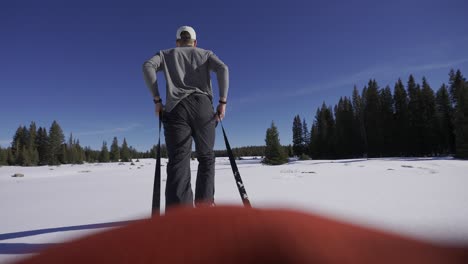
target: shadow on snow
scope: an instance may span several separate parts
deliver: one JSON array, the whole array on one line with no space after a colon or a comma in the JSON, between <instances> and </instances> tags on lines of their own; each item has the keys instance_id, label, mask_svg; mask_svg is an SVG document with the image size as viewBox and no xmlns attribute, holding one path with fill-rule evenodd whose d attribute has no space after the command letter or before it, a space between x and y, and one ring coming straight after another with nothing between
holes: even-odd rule
<instances>
[{"instance_id":1,"label":"shadow on snow","mask_svg":"<svg viewBox=\"0 0 468 264\"><path fill-rule=\"evenodd\" d=\"M6 240L39 235L58 232L85 230L116 227L127 225L135 221L122 221L120 222L114 222L94 224L83 225L63 227L43 229L34 230L17 232L11 233L0 234L0 240ZM0 254L25 254L36 253L48 247L55 245L57 244L52 243L38 244L18 243L0 243Z\"/></svg>"}]
</instances>

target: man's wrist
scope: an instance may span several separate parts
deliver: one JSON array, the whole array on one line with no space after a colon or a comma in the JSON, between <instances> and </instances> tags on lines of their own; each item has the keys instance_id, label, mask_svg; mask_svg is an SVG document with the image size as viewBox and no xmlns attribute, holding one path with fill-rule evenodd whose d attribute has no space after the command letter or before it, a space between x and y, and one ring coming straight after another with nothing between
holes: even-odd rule
<instances>
[{"instance_id":1,"label":"man's wrist","mask_svg":"<svg viewBox=\"0 0 468 264\"><path fill-rule=\"evenodd\" d=\"M153 98L153 102L156 104L161 103L162 105L162 99L160 98Z\"/></svg>"},{"instance_id":2,"label":"man's wrist","mask_svg":"<svg viewBox=\"0 0 468 264\"><path fill-rule=\"evenodd\" d=\"M227 103L226 99L222 100L221 98L219 101L220 104L227 104Z\"/></svg>"}]
</instances>

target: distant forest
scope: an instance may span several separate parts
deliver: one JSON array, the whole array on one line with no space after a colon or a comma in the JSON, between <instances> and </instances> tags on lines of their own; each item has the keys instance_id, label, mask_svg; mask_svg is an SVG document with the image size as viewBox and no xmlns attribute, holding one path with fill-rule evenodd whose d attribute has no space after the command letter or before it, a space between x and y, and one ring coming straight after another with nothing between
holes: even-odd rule
<instances>
[{"instance_id":1,"label":"distant forest","mask_svg":"<svg viewBox=\"0 0 468 264\"><path fill-rule=\"evenodd\" d=\"M417 83L411 74L405 86L400 78L395 84L393 94L389 85L381 89L374 78L369 81L360 94L358 88L354 87L351 97L341 97L338 103L333 106L329 106L324 102L321 107L317 109L311 129L309 131L305 120L296 115L293 121L293 154L299 156L309 156L315 159L330 159L363 157L424 156L453 155L459 158L468 158L468 83L460 71L451 70L449 74L449 85L444 84L435 92L424 77L421 84Z\"/></svg>"},{"instance_id":2,"label":"distant forest","mask_svg":"<svg viewBox=\"0 0 468 264\"><path fill-rule=\"evenodd\" d=\"M29 127L23 126L18 127L12 139L11 147L5 148L0 148L0 165L36 166L41 165L77 164L101 162L128 162L133 159L146 158L156 158L156 145L146 152L140 152L128 145L125 137L120 145L116 136L109 147L107 141L104 141L100 150L94 150L89 147L81 147L79 140L70 135L67 141L61 127L57 121L54 121L48 130L44 127L37 128L35 121L30 123ZM265 146L246 146L248 147L233 148L233 152L236 157L247 156L263 156ZM215 150L215 156L220 157L227 156L226 150ZM161 153L162 157L167 158L167 148L163 143L161 146ZM192 153L192 158L196 158L196 154ZM290 155L293 152L289 151Z\"/></svg>"},{"instance_id":3,"label":"distant forest","mask_svg":"<svg viewBox=\"0 0 468 264\"><path fill-rule=\"evenodd\" d=\"M444 84L435 92L424 77L419 85L411 74L405 86L401 78L396 82L393 90L388 86L380 88L376 80L371 79L361 91L354 87L351 97L344 96L332 107L323 102L322 106L317 109L313 123L309 130L305 120L298 115L294 117L292 128L293 136L291 145L283 146L284 152L291 156L297 156L302 158L327 159L371 157L453 155L460 158L468 159L468 83L460 71L450 70L448 85ZM16 165L25 166L91 163L96 162L126 162L132 159L156 157L156 146L145 152L139 152L129 145L124 137L121 145L115 136L110 146L104 141L100 150L93 150L89 147L81 147L79 140L70 135L67 141L59 124L55 120L49 129L41 127L37 128L34 121L27 127L22 125L15 131L10 148L0 148L0 165ZM248 146L233 149L234 155L239 158L245 156L265 156L266 146ZM228 156L225 150L215 150L215 155L219 157ZM166 145L162 145L162 156L167 157ZM195 159L195 152L191 155Z\"/></svg>"},{"instance_id":4,"label":"distant forest","mask_svg":"<svg viewBox=\"0 0 468 264\"><path fill-rule=\"evenodd\" d=\"M18 127L12 139L11 147L4 149L0 148L0 165L12 165L27 166L48 165L71 164L81 164L85 162L93 163L94 162L116 162L118 161L127 162L134 158L152 157L150 151L142 153L137 151L132 147L128 145L125 138L120 146L118 140L115 136L109 150L107 143L104 141L100 150L93 150L89 147L83 148L80 144L79 140L74 138L71 133L67 141L65 141L65 137L63 131L58 122L54 121L48 130L42 127L37 128L35 122L31 122L29 128L25 126Z\"/></svg>"}]
</instances>

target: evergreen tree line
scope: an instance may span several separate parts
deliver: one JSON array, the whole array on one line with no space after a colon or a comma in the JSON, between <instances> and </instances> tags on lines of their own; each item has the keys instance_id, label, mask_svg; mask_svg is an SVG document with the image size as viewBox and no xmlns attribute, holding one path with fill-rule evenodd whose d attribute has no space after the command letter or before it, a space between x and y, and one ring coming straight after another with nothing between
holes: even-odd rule
<instances>
[{"instance_id":1,"label":"evergreen tree line","mask_svg":"<svg viewBox=\"0 0 468 264\"><path fill-rule=\"evenodd\" d=\"M243 147L240 147L232 148L233 155L238 158L242 157L251 156L249 157L256 156L264 156L265 154L265 146L247 146ZM228 157L227 150L215 150L215 156L218 157Z\"/></svg>"},{"instance_id":2,"label":"evergreen tree line","mask_svg":"<svg viewBox=\"0 0 468 264\"><path fill-rule=\"evenodd\" d=\"M93 150L89 147L81 147L79 140L74 138L71 133L67 142L65 136L58 122L54 121L48 130L42 127L37 128L35 122L31 122L29 128L25 126L20 126L15 133L10 147L4 149L0 147L0 165L12 165L27 166L48 165L71 164L81 164L84 162L116 162L118 161L127 162L134 158L144 157L146 153L139 153L134 148L129 147L125 138L121 146L119 146L117 138L114 136L110 151L107 148L107 144L104 140L101 150Z\"/></svg>"},{"instance_id":3,"label":"evergreen tree line","mask_svg":"<svg viewBox=\"0 0 468 264\"><path fill-rule=\"evenodd\" d=\"M39 127L37 130L34 122L32 122L29 128L22 126L19 127L14 136L12 146L5 149L0 147L0 165L12 165L27 166L48 165L71 164L77 164L101 162L126 162L132 159L156 158L157 145L153 145L151 149L145 152L139 152L132 147L129 147L125 138L120 147L117 137L114 137L110 148L105 140L100 150L94 150L89 147L81 147L79 140L70 135L67 142L63 141L65 137L59 124L55 120L48 132L45 128ZM265 156L266 146L247 146L234 148L232 150L235 157L239 158L247 156ZM290 156L293 155L292 147L290 146L281 146L282 152ZM227 157L228 155L226 150L215 150L215 157ZM166 145L161 143L161 158L168 158ZM196 159L196 154L194 151L191 156Z\"/></svg>"},{"instance_id":4,"label":"evergreen tree line","mask_svg":"<svg viewBox=\"0 0 468 264\"><path fill-rule=\"evenodd\" d=\"M380 88L375 80L371 79L361 92L355 86L351 97L341 97L339 101L333 108L323 103L321 107L317 109L314 122L309 132L305 120L301 122L300 115L296 116L293 121L293 153L299 156L305 154L315 158L324 158L328 159L339 158L405 156L419 156L454 155L460 158L468 158L468 83L459 70L451 70L449 74L449 85L444 84L435 92L424 77L421 84L417 83L411 74L405 87L400 78L394 85L393 94L390 87Z\"/></svg>"},{"instance_id":5,"label":"evergreen tree line","mask_svg":"<svg viewBox=\"0 0 468 264\"><path fill-rule=\"evenodd\" d=\"M233 155L237 158L249 156L265 156L265 146L246 146L244 147L240 147L232 148ZM141 153L137 153L132 157L141 158L155 158L156 156L157 147L155 144L149 151ZM228 157L227 150L214 150L215 156L218 157ZM168 158L167 149L165 144L161 144L161 158ZM196 158L196 152L192 152L192 158Z\"/></svg>"},{"instance_id":6,"label":"evergreen tree line","mask_svg":"<svg viewBox=\"0 0 468 264\"><path fill-rule=\"evenodd\" d=\"M150 150L149 150L145 152L139 152L132 148L130 148L131 157L134 158L142 159L145 158L156 158L157 150L157 145L153 145ZM166 145L165 144L161 144L161 156L162 158L166 158L168 157Z\"/></svg>"},{"instance_id":7,"label":"evergreen tree line","mask_svg":"<svg viewBox=\"0 0 468 264\"><path fill-rule=\"evenodd\" d=\"M92 160L86 162L95 162L97 161L102 163L111 162L129 162L133 158L138 158L143 155L139 153L133 148L128 146L126 139L125 137L121 146L119 145L117 137L114 137L109 151L106 140L103 143L100 152L95 152L96 156L94 156Z\"/></svg>"}]
</instances>

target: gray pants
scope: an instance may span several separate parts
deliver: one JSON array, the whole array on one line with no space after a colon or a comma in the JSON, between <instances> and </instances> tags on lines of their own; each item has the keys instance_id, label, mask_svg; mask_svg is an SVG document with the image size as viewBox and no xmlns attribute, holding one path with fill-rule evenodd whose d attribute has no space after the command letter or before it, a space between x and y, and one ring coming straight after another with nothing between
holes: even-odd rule
<instances>
[{"instance_id":1,"label":"gray pants","mask_svg":"<svg viewBox=\"0 0 468 264\"><path fill-rule=\"evenodd\" d=\"M193 206L193 195L191 185L191 175L190 164L192 148L192 138L194 138L197 157L199 163L196 181L195 194L195 203L210 203L214 202L214 180L215 158L214 151L215 133L216 121L214 117L214 111L212 103L210 99L207 95L195 93L182 100L171 112L164 112L163 117L164 131L169 161L167 166L166 199L166 208L181 204Z\"/></svg>"}]
</instances>

